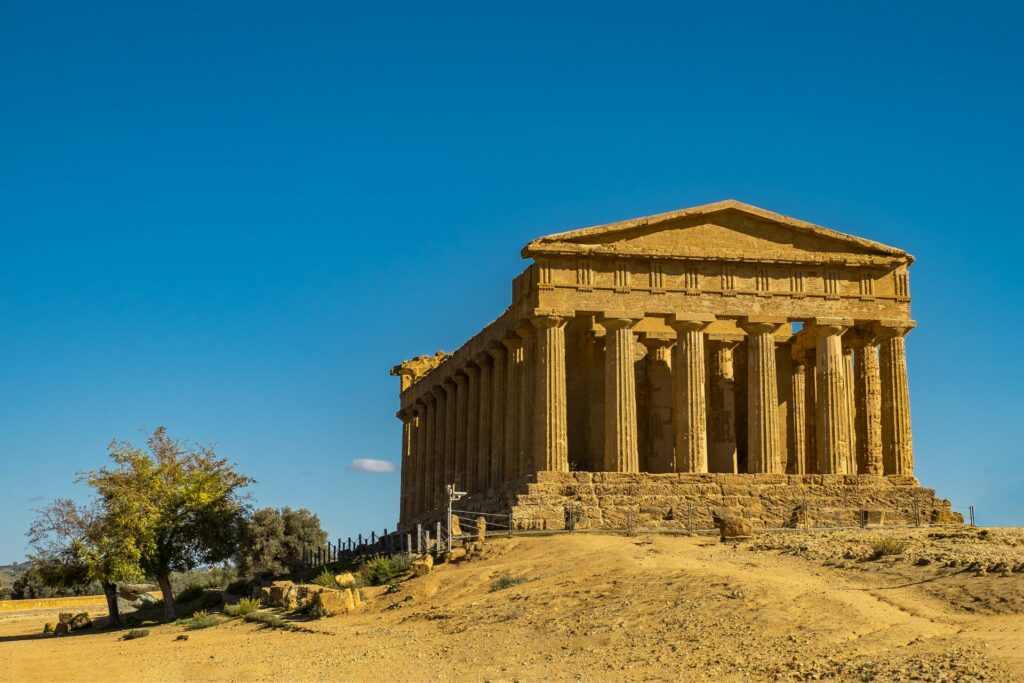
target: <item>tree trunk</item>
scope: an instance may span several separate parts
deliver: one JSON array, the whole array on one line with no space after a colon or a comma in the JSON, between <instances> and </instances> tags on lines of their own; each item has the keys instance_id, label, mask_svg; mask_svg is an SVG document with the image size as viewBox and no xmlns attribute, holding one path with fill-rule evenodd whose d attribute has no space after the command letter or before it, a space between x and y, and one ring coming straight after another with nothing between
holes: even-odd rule
<instances>
[{"instance_id":1,"label":"tree trunk","mask_svg":"<svg viewBox=\"0 0 1024 683\"><path fill-rule=\"evenodd\" d=\"M121 624L117 600L117 586L114 582L104 581L103 588L108 608L108 615L111 625L118 626Z\"/></svg>"},{"instance_id":2,"label":"tree trunk","mask_svg":"<svg viewBox=\"0 0 1024 683\"><path fill-rule=\"evenodd\" d=\"M176 612L172 589L169 576L165 574L157 577L158 583L162 591L165 610L165 615L167 619L172 620L176 617Z\"/></svg>"}]
</instances>

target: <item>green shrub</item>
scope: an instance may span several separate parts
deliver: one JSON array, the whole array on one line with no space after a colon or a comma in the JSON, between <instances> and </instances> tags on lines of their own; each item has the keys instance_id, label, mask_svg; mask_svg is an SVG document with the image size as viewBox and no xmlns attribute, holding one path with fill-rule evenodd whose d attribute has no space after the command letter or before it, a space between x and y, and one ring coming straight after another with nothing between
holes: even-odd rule
<instances>
[{"instance_id":1,"label":"green shrub","mask_svg":"<svg viewBox=\"0 0 1024 683\"><path fill-rule=\"evenodd\" d=\"M190 618L179 620L177 623L183 626L185 630L197 630L217 626L220 622L217 618L209 614L204 610L194 612Z\"/></svg>"},{"instance_id":2,"label":"green shrub","mask_svg":"<svg viewBox=\"0 0 1024 683\"><path fill-rule=\"evenodd\" d=\"M878 559L884 556L904 554L906 547L906 542L900 539L892 537L885 537L873 541L871 545L872 552L871 559Z\"/></svg>"},{"instance_id":3,"label":"green shrub","mask_svg":"<svg viewBox=\"0 0 1024 683\"><path fill-rule=\"evenodd\" d=\"M260 606L259 600L247 598L242 598L237 604L225 606L224 612L230 616L235 617L242 617L257 612Z\"/></svg>"},{"instance_id":4,"label":"green shrub","mask_svg":"<svg viewBox=\"0 0 1024 683\"><path fill-rule=\"evenodd\" d=\"M295 626L276 615L268 613L256 612L245 614L242 618L247 622L254 623L258 623L271 628L287 630L294 630Z\"/></svg>"},{"instance_id":5,"label":"green shrub","mask_svg":"<svg viewBox=\"0 0 1024 683\"><path fill-rule=\"evenodd\" d=\"M498 578L492 585L489 592L494 592L502 590L525 583L529 580L523 576L515 577L506 574Z\"/></svg>"},{"instance_id":6,"label":"green shrub","mask_svg":"<svg viewBox=\"0 0 1024 683\"><path fill-rule=\"evenodd\" d=\"M148 629L131 629L122 636L122 640L130 640L145 637L150 633Z\"/></svg>"},{"instance_id":7,"label":"green shrub","mask_svg":"<svg viewBox=\"0 0 1024 683\"><path fill-rule=\"evenodd\" d=\"M203 596L205 590L203 586L196 584L191 584L175 596L175 602L181 604L191 602Z\"/></svg>"},{"instance_id":8,"label":"green shrub","mask_svg":"<svg viewBox=\"0 0 1024 683\"><path fill-rule=\"evenodd\" d=\"M331 571L324 569L321 574L312 580L312 583L327 588L333 588L337 587L335 576Z\"/></svg>"},{"instance_id":9,"label":"green shrub","mask_svg":"<svg viewBox=\"0 0 1024 683\"><path fill-rule=\"evenodd\" d=\"M360 569L360 574L367 585L377 586L388 584L402 574L409 570L411 558L406 554L387 555L374 555L364 561Z\"/></svg>"},{"instance_id":10,"label":"green shrub","mask_svg":"<svg viewBox=\"0 0 1024 683\"><path fill-rule=\"evenodd\" d=\"M225 590L232 595L247 595L251 592L250 581L243 579L239 579L229 584Z\"/></svg>"}]
</instances>

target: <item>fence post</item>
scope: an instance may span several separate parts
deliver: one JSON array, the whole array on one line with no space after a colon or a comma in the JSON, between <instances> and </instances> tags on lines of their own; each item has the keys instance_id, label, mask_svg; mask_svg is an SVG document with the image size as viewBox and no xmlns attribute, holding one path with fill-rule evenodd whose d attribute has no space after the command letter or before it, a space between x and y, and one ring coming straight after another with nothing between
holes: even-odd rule
<instances>
[{"instance_id":1,"label":"fence post","mask_svg":"<svg viewBox=\"0 0 1024 683\"><path fill-rule=\"evenodd\" d=\"M430 550L430 533L429 529L424 532L424 543L425 547L424 552L429 554Z\"/></svg>"},{"instance_id":2,"label":"fence post","mask_svg":"<svg viewBox=\"0 0 1024 683\"><path fill-rule=\"evenodd\" d=\"M413 549L412 546L412 537L411 533L407 533L405 538L406 544L406 552L411 553Z\"/></svg>"},{"instance_id":3,"label":"fence post","mask_svg":"<svg viewBox=\"0 0 1024 683\"><path fill-rule=\"evenodd\" d=\"M974 527L976 526L975 519L975 514L974 507L972 504L969 508L970 526Z\"/></svg>"},{"instance_id":4,"label":"fence post","mask_svg":"<svg viewBox=\"0 0 1024 683\"><path fill-rule=\"evenodd\" d=\"M436 554L440 555L441 551L442 527L441 522L436 522Z\"/></svg>"},{"instance_id":5,"label":"fence post","mask_svg":"<svg viewBox=\"0 0 1024 683\"><path fill-rule=\"evenodd\" d=\"M422 539L423 531L422 524L418 522L417 526L416 537L416 554L422 554Z\"/></svg>"},{"instance_id":6,"label":"fence post","mask_svg":"<svg viewBox=\"0 0 1024 683\"><path fill-rule=\"evenodd\" d=\"M920 527L920 515L918 499L915 495L914 502L915 526Z\"/></svg>"},{"instance_id":7,"label":"fence post","mask_svg":"<svg viewBox=\"0 0 1024 683\"><path fill-rule=\"evenodd\" d=\"M691 502L688 506L687 519L687 523L688 532L691 536L694 532L693 523L693 506Z\"/></svg>"}]
</instances>

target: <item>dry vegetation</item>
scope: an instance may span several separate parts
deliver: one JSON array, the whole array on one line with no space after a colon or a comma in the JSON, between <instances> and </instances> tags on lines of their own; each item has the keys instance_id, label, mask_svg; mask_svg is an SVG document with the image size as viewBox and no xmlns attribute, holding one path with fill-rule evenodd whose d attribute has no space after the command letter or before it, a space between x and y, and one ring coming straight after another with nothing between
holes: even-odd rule
<instances>
[{"instance_id":1,"label":"dry vegetation","mask_svg":"<svg viewBox=\"0 0 1024 683\"><path fill-rule=\"evenodd\" d=\"M1024 680L1024 531L963 529L770 533L736 546L709 537L578 535L493 541L482 560L440 566L423 578L390 580L388 586L364 588L370 602L355 614L319 620L246 606L246 620L217 613L218 625L185 633L186 624L149 625L150 637L123 642L124 632L82 632L62 638L37 635L48 613L5 615L0 622L0 680L80 680L85 677L112 681L443 680L912 680Z\"/></svg>"}]
</instances>

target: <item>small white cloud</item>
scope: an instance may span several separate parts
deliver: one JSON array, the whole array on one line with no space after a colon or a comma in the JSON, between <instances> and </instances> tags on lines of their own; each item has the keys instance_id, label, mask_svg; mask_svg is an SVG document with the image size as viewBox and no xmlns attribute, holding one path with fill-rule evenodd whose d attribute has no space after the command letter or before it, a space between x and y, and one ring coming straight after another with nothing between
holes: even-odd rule
<instances>
[{"instance_id":1,"label":"small white cloud","mask_svg":"<svg viewBox=\"0 0 1024 683\"><path fill-rule=\"evenodd\" d=\"M353 460L347 469L350 472L387 473L398 471L395 463L389 461L376 459L361 458Z\"/></svg>"}]
</instances>

